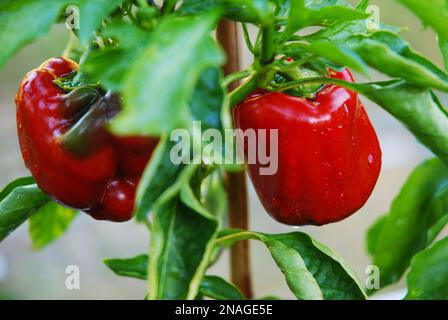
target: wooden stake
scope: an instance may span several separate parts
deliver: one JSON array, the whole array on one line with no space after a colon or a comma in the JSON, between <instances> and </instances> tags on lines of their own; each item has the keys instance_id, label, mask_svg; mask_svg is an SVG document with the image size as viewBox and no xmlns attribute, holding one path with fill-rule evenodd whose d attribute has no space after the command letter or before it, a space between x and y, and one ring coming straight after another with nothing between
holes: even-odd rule
<instances>
[{"instance_id":1,"label":"wooden stake","mask_svg":"<svg viewBox=\"0 0 448 320\"><path fill-rule=\"evenodd\" d=\"M246 177L244 172L227 172L225 179L229 210L229 223L231 228L248 229L249 225ZM250 271L250 253L248 241L240 241L231 248L230 264L231 270L231 280L241 291L248 299L252 299L252 289ZM240 70L240 58L239 31L236 23L226 20L221 20L217 29L217 39L227 53L227 63L224 67L224 73L229 74ZM234 83L228 86L230 91L234 89L238 84Z\"/></svg>"}]
</instances>

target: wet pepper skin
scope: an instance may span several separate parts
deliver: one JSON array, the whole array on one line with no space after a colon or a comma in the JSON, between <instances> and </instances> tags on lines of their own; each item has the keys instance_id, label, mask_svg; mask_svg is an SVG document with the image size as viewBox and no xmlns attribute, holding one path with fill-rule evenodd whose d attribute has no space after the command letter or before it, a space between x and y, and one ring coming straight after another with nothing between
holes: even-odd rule
<instances>
[{"instance_id":1,"label":"wet pepper skin","mask_svg":"<svg viewBox=\"0 0 448 320\"><path fill-rule=\"evenodd\" d=\"M249 174L258 195L264 207L270 215L281 223L298 226L303 225L323 225L341 220L351 215L363 206L369 197L377 181L381 166L381 151L377 136L369 120L365 110L356 93L334 85L327 85L312 99L291 96L283 93L256 91L233 109L233 115L235 126L242 129L278 129L278 171L273 175L260 175L260 163L249 164ZM350 81L354 81L350 71L346 69L341 72L330 72L330 77ZM246 143L245 148L246 160L248 148ZM271 147L268 142L267 151Z\"/></svg>"},{"instance_id":2,"label":"wet pepper skin","mask_svg":"<svg viewBox=\"0 0 448 320\"><path fill-rule=\"evenodd\" d=\"M136 186L147 163L157 143L157 139L142 137L116 137L104 133L104 140L87 156L77 156L66 150L58 140L58 137L68 131L80 117L79 110L73 110L66 107L65 101L67 94L52 81L78 69L77 63L65 58L52 58L26 75L16 96L18 137L24 161L40 188L55 200L64 205L85 211L97 219L115 221L128 221L132 216Z\"/></svg>"}]
</instances>

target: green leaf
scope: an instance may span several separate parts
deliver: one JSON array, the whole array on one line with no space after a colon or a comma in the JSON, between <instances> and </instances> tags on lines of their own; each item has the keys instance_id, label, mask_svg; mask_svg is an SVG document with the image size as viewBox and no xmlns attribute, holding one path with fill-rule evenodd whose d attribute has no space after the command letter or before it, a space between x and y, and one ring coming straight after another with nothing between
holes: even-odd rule
<instances>
[{"instance_id":1,"label":"green leaf","mask_svg":"<svg viewBox=\"0 0 448 320\"><path fill-rule=\"evenodd\" d=\"M222 71L217 68L208 68L202 72L193 94L192 98L189 104L189 109L194 121L198 121L200 126L200 130L203 134L202 141L202 158L208 163L213 163L215 160L218 164L225 153L225 145L220 139L224 134L221 116L222 111L226 95L226 91L222 84ZM219 133L218 137L215 136Z\"/></svg>"},{"instance_id":2,"label":"green leaf","mask_svg":"<svg viewBox=\"0 0 448 320\"><path fill-rule=\"evenodd\" d=\"M401 3L414 13L415 15L419 17L425 26L429 26L433 28L439 35L445 38L448 38L448 30L447 26L448 16L448 4L446 0L433 0L429 1L413 0L397 0Z\"/></svg>"},{"instance_id":3,"label":"green leaf","mask_svg":"<svg viewBox=\"0 0 448 320\"><path fill-rule=\"evenodd\" d=\"M219 245L231 245L237 241L247 239L253 239L261 241L267 246L280 269L284 273L288 286L298 299L334 299L338 300L351 299L366 299L359 280L356 275L345 262L330 249L321 243L313 239L307 234L299 232L271 235L249 231L233 230L223 230L216 241Z\"/></svg>"},{"instance_id":4,"label":"green leaf","mask_svg":"<svg viewBox=\"0 0 448 320\"><path fill-rule=\"evenodd\" d=\"M366 84L356 84L348 83L344 85L361 93L390 113L412 132L417 139L426 146L443 161L448 165L448 117L447 112L435 95L429 89L413 85L403 81L389 81Z\"/></svg>"},{"instance_id":5,"label":"green leaf","mask_svg":"<svg viewBox=\"0 0 448 320\"><path fill-rule=\"evenodd\" d=\"M243 300L245 299L240 290L231 283L220 277L216 276L210 276L208 275L203 278L201 282L200 289L199 291L201 295L212 298L216 300Z\"/></svg>"},{"instance_id":6,"label":"green leaf","mask_svg":"<svg viewBox=\"0 0 448 320\"><path fill-rule=\"evenodd\" d=\"M361 56L366 63L380 71L390 76L407 80L415 84L425 87L436 88L444 91L448 91L448 75L443 71L421 55L411 50L410 46L404 40L394 33L387 31L379 31L367 36L361 35L354 36L348 39L347 45Z\"/></svg>"},{"instance_id":7,"label":"green leaf","mask_svg":"<svg viewBox=\"0 0 448 320\"><path fill-rule=\"evenodd\" d=\"M13 1L3 1L0 4L0 37L0 44L3 50L0 54L0 67L13 55L26 45L38 38L46 34L50 29L52 25L58 18L61 13L66 17L65 8L70 5L79 7L79 16L80 28L76 31L82 44L86 44L90 38L94 35L94 31L101 26L101 22L121 4L124 0L62 0L58 1L50 0L17 0Z\"/></svg>"},{"instance_id":8,"label":"green leaf","mask_svg":"<svg viewBox=\"0 0 448 320\"><path fill-rule=\"evenodd\" d=\"M433 222L432 223L427 233L427 238L426 245L429 246L437 237L443 230L444 228L448 223L448 213L447 215L445 208L443 208L445 211L437 211L437 209L432 212L436 212L442 213L442 216L437 220ZM440 202L444 201L448 198L445 194L440 200L441 201ZM439 201L437 198L435 202L435 206L436 206L440 205L437 203ZM438 216L435 213L434 216Z\"/></svg>"},{"instance_id":9,"label":"green leaf","mask_svg":"<svg viewBox=\"0 0 448 320\"><path fill-rule=\"evenodd\" d=\"M388 31L377 31L379 32L372 33L369 38L373 40L378 41L388 46L389 48L403 57L422 66L442 80L446 83L448 82L448 75L442 70L437 66L421 54L414 51L406 41L398 35L392 32Z\"/></svg>"},{"instance_id":10,"label":"green leaf","mask_svg":"<svg viewBox=\"0 0 448 320\"><path fill-rule=\"evenodd\" d=\"M286 246L278 241L269 241L267 244L273 258L283 274L285 275L286 281L291 291L295 294L297 298L307 300L323 300L323 294L320 289L318 284L309 270L308 270L304 261L299 253L293 249Z\"/></svg>"},{"instance_id":11,"label":"green leaf","mask_svg":"<svg viewBox=\"0 0 448 320\"><path fill-rule=\"evenodd\" d=\"M448 72L448 38L444 38L440 37L438 39L439 44L443 59L444 59L445 68Z\"/></svg>"},{"instance_id":12,"label":"green leaf","mask_svg":"<svg viewBox=\"0 0 448 320\"><path fill-rule=\"evenodd\" d=\"M147 279L147 275L148 261L149 260L148 255L143 254L131 258L121 259L106 259L103 261L106 265L108 267L116 274L120 276L130 277L145 280Z\"/></svg>"},{"instance_id":13,"label":"green leaf","mask_svg":"<svg viewBox=\"0 0 448 320\"><path fill-rule=\"evenodd\" d=\"M416 255L412 260L411 265L411 269L407 277L408 292L405 298L409 300L413 299L418 300L444 300L448 299L448 237L438 242L437 242L432 246Z\"/></svg>"},{"instance_id":14,"label":"green leaf","mask_svg":"<svg viewBox=\"0 0 448 320\"><path fill-rule=\"evenodd\" d=\"M271 236L271 238L281 242L285 245L297 251L302 257L308 269L312 274L321 289L324 299L338 300L355 299L364 299L365 297L361 284L353 270L332 250L304 233L295 232L295 233L286 234Z\"/></svg>"},{"instance_id":15,"label":"green leaf","mask_svg":"<svg viewBox=\"0 0 448 320\"><path fill-rule=\"evenodd\" d=\"M399 280L408 267L413 256L430 244L441 229L440 221L448 216L448 169L439 159L435 158L424 163L416 168L410 176L393 202L388 214L377 221L369 231L368 236L368 246L373 258L373 264L378 266L380 270L380 280L382 287L395 282Z\"/></svg>"},{"instance_id":16,"label":"green leaf","mask_svg":"<svg viewBox=\"0 0 448 320\"><path fill-rule=\"evenodd\" d=\"M220 170L216 170L206 178L204 180L202 184L201 197L204 208L215 215L220 227L225 223L228 210L227 196L224 184L223 174ZM217 262L222 252L222 248L218 247L215 247L212 252L210 258L209 266L210 266Z\"/></svg>"},{"instance_id":17,"label":"green leaf","mask_svg":"<svg viewBox=\"0 0 448 320\"><path fill-rule=\"evenodd\" d=\"M308 46L304 45L298 45L301 49L327 59L333 63L337 64L340 66L344 66L359 72L367 76L369 75L368 67L357 53L348 47L341 43L337 43L324 40L312 40ZM291 44L293 45L287 45L286 49L287 51L292 50L292 52L297 45Z\"/></svg>"},{"instance_id":18,"label":"green leaf","mask_svg":"<svg viewBox=\"0 0 448 320\"><path fill-rule=\"evenodd\" d=\"M388 215L386 214L387 215L380 216L368 230L366 237L366 248L368 253L373 256L375 253L376 245L380 236L382 229L384 226L387 220Z\"/></svg>"},{"instance_id":19,"label":"green leaf","mask_svg":"<svg viewBox=\"0 0 448 320\"><path fill-rule=\"evenodd\" d=\"M33 182L30 178L23 178L10 183L0 194L0 242L4 240L8 235L24 222L38 209L47 203L49 199Z\"/></svg>"},{"instance_id":20,"label":"green leaf","mask_svg":"<svg viewBox=\"0 0 448 320\"><path fill-rule=\"evenodd\" d=\"M0 53L0 68L11 57L26 45L47 33L52 25L56 20L65 2L56 2L52 0L42 0L38 1L28 0L15 0L13 1L3 1L0 4L0 45L2 49Z\"/></svg>"},{"instance_id":21,"label":"green leaf","mask_svg":"<svg viewBox=\"0 0 448 320\"><path fill-rule=\"evenodd\" d=\"M143 174L137 190L136 201L136 217L138 221L144 221L153 207L160 195L176 181L184 166L184 164L176 165L171 161L170 156L171 148L176 143L169 141L166 137L161 139L150 161Z\"/></svg>"},{"instance_id":22,"label":"green leaf","mask_svg":"<svg viewBox=\"0 0 448 320\"><path fill-rule=\"evenodd\" d=\"M201 14L219 9L223 9L226 1L222 0L205 0L201 1L189 0L184 0L181 5L177 12L178 14L185 15L194 15Z\"/></svg>"},{"instance_id":23,"label":"green leaf","mask_svg":"<svg viewBox=\"0 0 448 320\"><path fill-rule=\"evenodd\" d=\"M53 201L52 200L38 209L29 219L29 233L31 237L33 248L37 249L41 249L57 239L65 232L73 221L77 214L77 211L60 205Z\"/></svg>"},{"instance_id":24,"label":"green leaf","mask_svg":"<svg viewBox=\"0 0 448 320\"><path fill-rule=\"evenodd\" d=\"M362 10L366 10L368 8L369 2L371 0L360 0L358 4L356 6L357 9Z\"/></svg>"},{"instance_id":25,"label":"green leaf","mask_svg":"<svg viewBox=\"0 0 448 320\"><path fill-rule=\"evenodd\" d=\"M290 10L286 26L284 37L287 38L296 32L305 27L316 25L323 25L337 21L347 21L367 18L369 15L363 11L358 10L350 6L344 1L333 0L325 1L290 0Z\"/></svg>"},{"instance_id":26,"label":"green leaf","mask_svg":"<svg viewBox=\"0 0 448 320\"><path fill-rule=\"evenodd\" d=\"M264 296L254 299L257 300L282 300L282 298L277 296L271 295L266 295L268 296Z\"/></svg>"},{"instance_id":27,"label":"green leaf","mask_svg":"<svg viewBox=\"0 0 448 320\"><path fill-rule=\"evenodd\" d=\"M353 20L355 21L341 22L337 21L322 29L312 34L305 37L305 38L310 39L323 39L331 41L338 41L342 43L351 37L355 35L363 35L367 36L378 32L378 30L367 29L367 24L365 20ZM398 33L402 30L400 28L382 23L379 24L379 30L383 30ZM360 8L362 10L366 10L364 9Z\"/></svg>"},{"instance_id":28,"label":"green leaf","mask_svg":"<svg viewBox=\"0 0 448 320\"><path fill-rule=\"evenodd\" d=\"M151 235L151 254L149 268L149 299L193 299L197 296L201 280L209 263L213 247L213 241L216 237L218 224L215 217L203 208L194 195L189 182L198 170L198 166L190 165L184 169L176 183L171 187L158 199L153 211L153 223Z\"/></svg>"},{"instance_id":29,"label":"green leaf","mask_svg":"<svg viewBox=\"0 0 448 320\"><path fill-rule=\"evenodd\" d=\"M204 13L216 10L221 10L224 17L231 20L243 22L250 22L258 24L263 24L271 12L268 0L204 0L200 1L194 0L184 0L180 8L175 12L182 15L200 15Z\"/></svg>"},{"instance_id":30,"label":"green leaf","mask_svg":"<svg viewBox=\"0 0 448 320\"><path fill-rule=\"evenodd\" d=\"M437 237L443 229L447 224L448 220L448 179L444 184L440 186L434 195L428 207L427 214L427 219L426 223L428 226L426 237L426 246L429 246Z\"/></svg>"},{"instance_id":31,"label":"green leaf","mask_svg":"<svg viewBox=\"0 0 448 320\"><path fill-rule=\"evenodd\" d=\"M203 276L199 290L199 294L218 300L243 300L245 299L241 292L232 284L220 277L216 276ZM130 277L145 280L147 279L148 263L149 259L148 255L143 254L131 258L121 259L105 259L104 262L114 273L120 276Z\"/></svg>"},{"instance_id":32,"label":"green leaf","mask_svg":"<svg viewBox=\"0 0 448 320\"><path fill-rule=\"evenodd\" d=\"M132 61L143 51L150 40L150 34L137 26L126 22L122 20L115 20L100 32L100 36L110 38L117 42L115 46L91 51L86 60L82 66L82 70L87 73L91 79L99 81L105 87L114 91L122 91L124 75L129 67L129 61Z\"/></svg>"},{"instance_id":33,"label":"green leaf","mask_svg":"<svg viewBox=\"0 0 448 320\"><path fill-rule=\"evenodd\" d=\"M218 170L211 174L204 180L203 185L202 197L204 206L208 211L213 213L218 219L222 223L227 212L227 198L226 191L224 185L224 180L222 172Z\"/></svg>"},{"instance_id":34,"label":"green leaf","mask_svg":"<svg viewBox=\"0 0 448 320\"><path fill-rule=\"evenodd\" d=\"M137 134L160 135L168 132L174 128L185 127L189 124L190 119L186 105L191 98L196 84L202 71L209 67L220 65L223 61L224 57L216 43L209 35L216 22L217 14L210 14L195 18L186 17L182 18L174 17L167 18L160 23L152 35L150 44L133 64L125 77L125 83L123 88L124 102L124 107L118 116L113 119L111 126L114 132L121 134ZM141 86L136 84L144 84L147 90L142 90Z\"/></svg>"},{"instance_id":35,"label":"green leaf","mask_svg":"<svg viewBox=\"0 0 448 320\"><path fill-rule=\"evenodd\" d=\"M201 74L197 83L190 102L189 104L191 113L194 120L201 121L202 130L206 130L212 128L222 130L221 111L226 93L226 91L222 85L222 71L217 68L206 68Z\"/></svg>"},{"instance_id":36,"label":"green leaf","mask_svg":"<svg viewBox=\"0 0 448 320\"><path fill-rule=\"evenodd\" d=\"M13 181L6 186L0 193L0 201L1 201L12 192L15 188L28 185L35 184L35 181L33 177L22 177L24 178L19 178Z\"/></svg>"},{"instance_id":37,"label":"green leaf","mask_svg":"<svg viewBox=\"0 0 448 320\"><path fill-rule=\"evenodd\" d=\"M79 18L80 28L77 32L81 43L83 44L87 44L90 38L94 35L94 31L101 26L101 22L111 14L124 0L94 0L96 1L88 0L66 0L67 4L71 4L79 6L79 12L80 20Z\"/></svg>"},{"instance_id":38,"label":"green leaf","mask_svg":"<svg viewBox=\"0 0 448 320\"><path fill-rule=\"evenodd\" d=\"M89 75L91 79L101 82L101 85L107 89L118 93L122 88L123 84L123 75L129 66L129 61L135 58L135 52L119 48L106 48L108 49L95 51L88 55L86 62L82 66L82 70Z\"/></svg>"}]
</instances>

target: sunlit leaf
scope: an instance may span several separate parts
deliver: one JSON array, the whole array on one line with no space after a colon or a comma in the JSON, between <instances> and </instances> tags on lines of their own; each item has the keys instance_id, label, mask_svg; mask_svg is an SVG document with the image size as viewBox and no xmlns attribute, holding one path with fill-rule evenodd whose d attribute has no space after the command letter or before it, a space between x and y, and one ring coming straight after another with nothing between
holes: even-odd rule
<instances>
[{"instance_id":1,"label":"sunlit leaf","mask_svg":"<svg viewBox=\"0 0 448 320\"><path fill-rule=\"evenodd\" d=\"M0 45L2 49L0 52L0 67L13 55L25 46L34 40L46 34L50 29L52 25L56 20L64 5L64 1L42 0L38 1L30 0L15 0L13 1L2 1L0 4Z\"/></svg>"},{"instance_id":2,"label":"sunlit leaf","mask_svg":"<svg viewBox=\"0 0 448 320\"><path fill-rule=\"evenodd\" d=\"M410 272L407 277L408 291L407 295L404 299L427 300L444 300L448 299L448 238L446 238L434 244L434 245L418 254L412 259Z\"/></svg>"},{"instance_id":3,"label":"sunlit leaf","mask_svg":"<svg viewBox=\"0 0 448 320\"><path fill-rule=\"evenodd\" d=\"M196 84L202 71L209 67L217 66L223 62L224 56L211 37L210 33L216 21L216 14L210 14L195 18L185 17L181 18L173 17L163 20L152 34L150 43L134 63L125 77L125 84L123 88L124 102L124 109L112 122L111 127L114 132L121 134L140 134L159 135L170 132L174 128L190 126L189 112L186 107L193 93Z\"/></svg>"},{"instance_id":4,"label":"sunlit leaf","mask_svg":"<svg viewBox=\"0 0 448 320\"><path fill-rule=\"evenodd\" d=\"M313 239L307 234L299 232L272 235L250 231L236 230L224 230L220 234L216 242L221 245L231 245L238 241L248 239L253 239L258 240L264 243L270 251L276 263L284 275L287 283L289 287L298 299L334 299L338 300L353 299L366 299L360 282L353 270L335 253L330 249L321 243Z\"/></svg>"},{"instance_id":5,"label":"sunlit leaf","mask_svg":"<svg viewBox=\"0 0 448 320\"><path fill-rule=\"evenodd\" d=\"M38 209L29 219L29 232L34 249L41 249L43 248L57 239L63 234L65 233L76 216L77 212L76 210L64 207L53 201L51 201Z\"/></svg>"}]
</instances>

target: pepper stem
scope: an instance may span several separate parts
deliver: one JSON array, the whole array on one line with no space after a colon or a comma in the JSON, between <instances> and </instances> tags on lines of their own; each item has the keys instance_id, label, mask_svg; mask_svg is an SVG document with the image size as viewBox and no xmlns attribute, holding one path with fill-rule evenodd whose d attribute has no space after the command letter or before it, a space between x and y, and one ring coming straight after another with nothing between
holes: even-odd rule
<instances>
[{"instance_id":1,"label":"pepper stem","mask_svg":"<svg viewBox=\"0 0 448 320\"><path fill-rule=\"evenodd\" d=\"M250 78L244 83L238 87L229 94L230 104L231 108L232 107L244 100L251 92L257 88L257 81L255 76L253 76Z\"/></svg>"}]
</instances>

